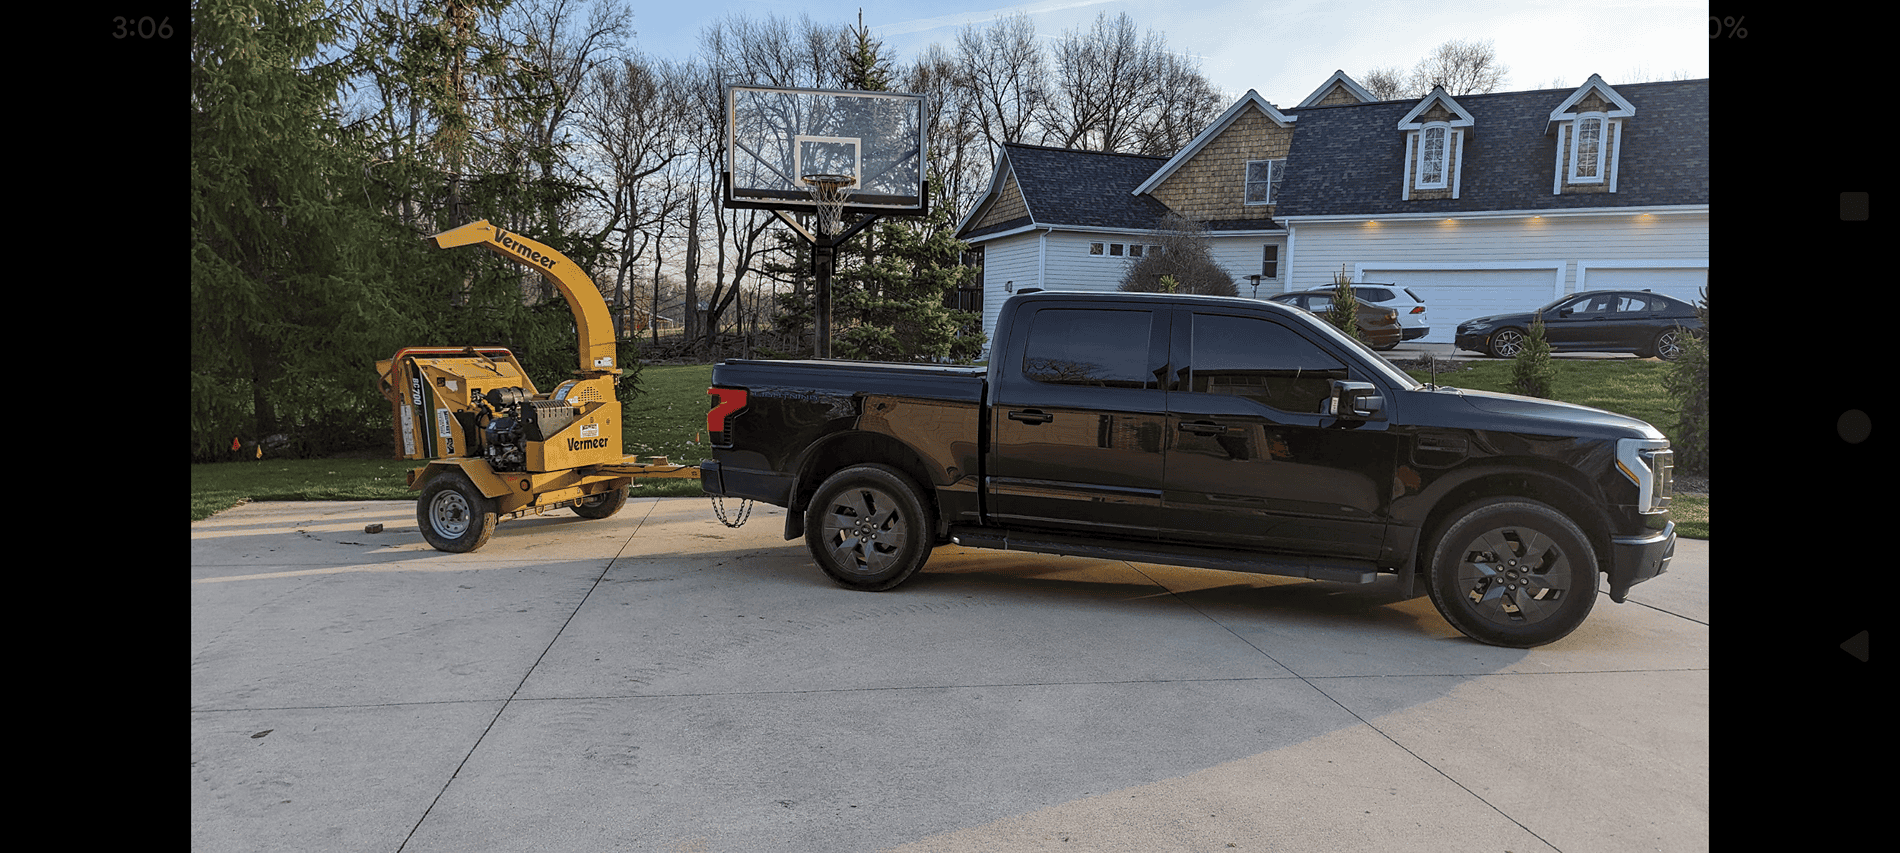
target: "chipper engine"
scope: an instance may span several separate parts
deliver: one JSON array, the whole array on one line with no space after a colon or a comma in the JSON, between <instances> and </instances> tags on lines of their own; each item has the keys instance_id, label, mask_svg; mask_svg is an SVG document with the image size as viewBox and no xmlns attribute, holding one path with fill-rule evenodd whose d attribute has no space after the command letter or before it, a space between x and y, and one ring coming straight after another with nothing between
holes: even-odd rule
<instances>
[{"instance_id":1,"label":"chipper engine","mask_svg":"<svg viewBox=\"0 0 1900 853\"><path fill-rule=\"evenodd\" d=\"M483 546L500 520L567 507L585 519L607 518L623 508L633 478L699 476L696 466L671 464L663 457L622 456L621 406L614 389L620 375L610 315L597 287L569 258L539 242L500 229L483 220L434 235L439 248L480 244L515 262L534 268L554 284L570 307L578 334L579 371L548 394L538 392L513 354L503 347L406 347L377 365L383 395L393 403L396 458L429 461L408 473L409 488L421 491L416 514L423 538L438 550L467 553Z\"/></svg>"}]
</instances>

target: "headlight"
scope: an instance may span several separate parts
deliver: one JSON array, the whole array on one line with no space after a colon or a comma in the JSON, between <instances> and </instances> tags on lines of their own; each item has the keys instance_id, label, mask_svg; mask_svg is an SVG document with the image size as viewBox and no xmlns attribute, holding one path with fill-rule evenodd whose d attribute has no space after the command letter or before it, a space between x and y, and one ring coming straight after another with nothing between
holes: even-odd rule
<instances>
[{"instance_id":1,"label":"headlight","mask_svg":"<svg viewBox=\"0 0 1900 853\"><path fill-rule=\"evenodd\" d=\"M1638 512L1650 512L1665 509L1669 506L1673 492L1673 453L1666 440L1627 439L1618 440L1616 463L1620 472L1638 487Z\"/></svg>"},{"instance_id":2,"label":"headlight","mask_svg":"<svg viewBox=\"0 0 1900 853\"><path fill-rule=\"evenodd\" d=\"M1481 320L1471 321L1461 325L1461 331L1475 332L1487 331L1491 325L1491 321Z\"/></svg>"}]
</instances>

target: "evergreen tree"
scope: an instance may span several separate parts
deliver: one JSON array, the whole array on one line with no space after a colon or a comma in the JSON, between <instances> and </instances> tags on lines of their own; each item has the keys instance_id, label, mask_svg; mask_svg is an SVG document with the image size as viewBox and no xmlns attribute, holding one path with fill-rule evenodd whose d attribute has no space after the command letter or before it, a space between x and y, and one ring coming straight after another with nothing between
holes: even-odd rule
<instances>
[{"instance_id":1,"label":"evergreen tree","mask_svg":"<svg viewBox=\"0 0 1900 853\"><path fill-rule=\"evenodd\" d=\"M1551 351L1546 337L1544 324L1539 313L1534 316L1523 346L1514 358L1512 377L1514 393L1541 398L1551 398L1556 372L1554 363L1550 356Z\"/></svg>"},{"instance_id":2,"label":"evergreen tree","mask_svg":"<svg viewBox=\"0 0 1900 853\"><path fill-rule=\"evenodd\" d=\"M1676 465L1683 471L1706 474L1709 470L1710 449L1709 440L1709 297L1705 288L1696 311L1702 323L1702 332L1699 337L1682 332L1683 354L1671 365L1664 381L1666 390L1676 399L1677 436L1674 448Z\"/></svg>"},{"instance_id":3,"label":"evergreen tree","mask_svg":"<svg viewBox=\"0 0 1900 853\"><path fill-rule=\"evenodd\" d=\"M1335 287L1330 307L1323 317L1346 335L1356 338L1361 338L1356 322L1357 310L1357 299L1351 288L1350 278L1344 272L1335 275Z\"/></svg>"},{"instance_id":4,"label":"evergreen tree","mask_svg":"<svg viewBox=\"0 0 1900 853\"><path fill-rule=\"evenodd\" d=\"M317 60L341 30L322 2L307 0L259 5L207 0L195 5L190 36L190 324L190 439L192 459L222 458L234 439L247 447L282 430L308 445L345 441L388 428L372 422L370 411L388 415L374 388L373 367L409 330L390 301L390 232L367 206L362 178L364 166L339 122L340 65Z\"/></svg>"}]
</instances>

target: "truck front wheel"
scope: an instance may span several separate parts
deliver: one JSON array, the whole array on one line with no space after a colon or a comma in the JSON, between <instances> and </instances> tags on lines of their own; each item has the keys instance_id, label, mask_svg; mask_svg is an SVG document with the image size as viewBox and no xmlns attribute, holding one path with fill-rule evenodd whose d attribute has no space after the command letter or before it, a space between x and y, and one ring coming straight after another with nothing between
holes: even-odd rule
<instances>
[{"instance_id":1,"label":"truck front wheel","mask_svg":"<svg viewBox=\"0 0 1900 853\"><path fill-rule=\"evenodd\" d=\"M1569 518L1545 504L1512 498L1494 498L1462 508L1434 545L1427 583L1431 600L1443 617L1463 634L1488 644L1517 648L1540 646L1564 637L1580 625L1592 608L1597 592L1597 560L1587 537Z\"/></svg>"},{"instance_id":2,"label":"truck front wheel","mask_svg":"<svg viewBox=\"0 0 1900 853\"><path fill-rule=\"evenodd\" d=\"M424 486L417 504L418 525L425 540L437 550L455 553L471 552L481 547L490 537L498 521L495 501L482 494L461 470L450 470L437 475Z\"/></svg>"},{"instance_id":3,"label":"truck front wheel","mask_svg":"<svg viewBox=\"0 0 1900 853\"><path fill-rule=\"evenodd\" d=\"M805 541L818 565L839 585L869 592L889 589L905 581L922 567L931 552L933 523L926 505L910 479L894 469L880 465L862 465L844 469L825 479L805 513Z\"/></svg>"}]
</instances>

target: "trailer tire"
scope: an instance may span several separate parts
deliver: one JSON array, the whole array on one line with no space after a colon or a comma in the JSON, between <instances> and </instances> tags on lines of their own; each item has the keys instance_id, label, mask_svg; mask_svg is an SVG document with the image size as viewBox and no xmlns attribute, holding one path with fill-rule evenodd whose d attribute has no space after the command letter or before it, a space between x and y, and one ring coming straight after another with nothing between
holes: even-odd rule
<instances>
[{"instance_id":1,"label":"trailer tire","mask_svg":"<svg viewBox=\"0 0 1900 853\"><path fill-rule=\"evenodd\" d=\"M1594 550L1582 529L1556 509L1539 502L1510 498L1493 498L1462 507L1432 546L1427 585L1432 604L1455 629L1485 644L1526 649L1558 640L1575 630L1590 612L1598 591L1598 568Z\"/></svg>"},{"instance_id":2,"label":"trailer tire","mask_svg":"<svg viewBox=\"0 0 1900 853\"><path fill-rule=\"evenodd\" d=\"M883 591L903 583L925 565L933 546L934 519L918 488L901 471L882 465L860 465L838 471L822 483L804 514L804 537L811 554L826 574L843 587L863 591Z\"/></svg>"},{"instance_id":3,"label":"trailer tire","mask_svg":"<svg viewBox=\"0 0 1900 853\"><path fill-rule=\"evenodd\" d=\"M613 490L584 498L572 505L572 509L576 515L586 519L603 519L614 515L624 507L628 499L628 487L622 486Z\"/></svg>"},{"instance_id":4,"label":"trailer tire","mask_svg":"<svg viewBox=\"0 0 1900 853\"><path fill-rule=\"evenodd\" d=\"M425 540L437 550L454 553L472 552L487 543L498 522L495 500L482 494L461 470L450 470L437 475L424 486L417 504L418 525Z\"/></svg>"}]
</instances>

